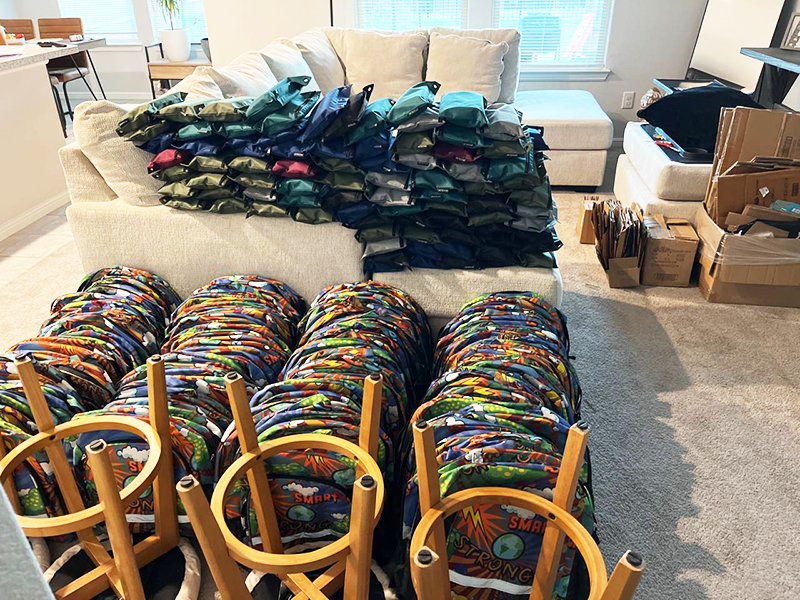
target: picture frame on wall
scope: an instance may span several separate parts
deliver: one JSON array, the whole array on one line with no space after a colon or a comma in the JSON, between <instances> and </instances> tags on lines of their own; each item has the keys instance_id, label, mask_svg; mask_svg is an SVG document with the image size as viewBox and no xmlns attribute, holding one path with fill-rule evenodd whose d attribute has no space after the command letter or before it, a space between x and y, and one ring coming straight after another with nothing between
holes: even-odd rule
<instances>
[{"instance_id":1,"label":"picture frame on wall","mask_svg":"<svg viewBox=\"0 0 800 600\"><path fill-rule=\"evenodd\" d=\"M800 12L795 12L791 14L790 23L781 46L781 49L800 51Z\"/></svg>"}]
</instances>

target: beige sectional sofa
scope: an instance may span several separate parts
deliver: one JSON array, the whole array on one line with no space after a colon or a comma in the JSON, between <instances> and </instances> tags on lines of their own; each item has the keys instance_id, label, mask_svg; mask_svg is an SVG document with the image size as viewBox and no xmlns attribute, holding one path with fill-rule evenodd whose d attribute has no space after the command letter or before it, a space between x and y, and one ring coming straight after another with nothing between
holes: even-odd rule
<instances>
[{"instance_id":1,"label":"beige sectional sofa","mask_svg":"<svg viewBox=\"0 0 800 600\"><path fill-rule=\"evenodd\" d=\"M113 127L126 109L107 102L90 102L77 107L74 127L76 141L59 152L72 200L67 212L83 264L87 271L113 264L124 264L151 270L165 277L184 295L212 278L223 274L253 272L284 280L309 300L328 284L362 279L361 246L350 231L337 224L307 225L289 220L177 211L160 205L156 191L159 183L145 174L150 155L117 137ZM368 32L335 28L317 28L290 39L279 39L257 52L247 52L225 68L201 68L177 86L191 97L251 95L265 91L287 75L309 74L323 92L340 85L376 83L376 97L395 95L426 77L438 79L445 89L472 89L500 102L513 102L523 112L526 123L545 125L545 137L552 144L551 181L558 185L597 185L602 182L607 147L611 141L611 122L588 92L517 92L519 69L519 33L513 30L440 30L393 33ZM562 284L558 269L507 268L478 271L418 270L377 276L414 294L432 317L451 318L465 301L481 293L512 289L537 291L554 304L561 304Z\"/></svg>"}]
</instances>

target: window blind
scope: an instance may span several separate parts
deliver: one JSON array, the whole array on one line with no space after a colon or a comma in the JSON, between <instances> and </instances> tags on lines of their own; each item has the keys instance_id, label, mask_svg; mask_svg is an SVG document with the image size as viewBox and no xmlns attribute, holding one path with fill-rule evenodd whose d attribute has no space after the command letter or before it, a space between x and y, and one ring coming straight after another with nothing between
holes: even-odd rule
<instances>
[{"instance_id":1,"label":"window blind","mask_svg":"<svg viewBox=\"0 0 800 600\"><path fill-rule=\"evenodd\" d=\"M204 10L202 0L184 0L181 4L181 11L174 23L174 28L188 28L190 41L196 43L208 36ZM154 30L157 36L159 31L170 28L169 18L162 10L157 0L149 0L150 6L150 12L152 19Z\"/></svg>"},{"instance_id":2,"label":"window blind","mask_svg":"<svg viewBox=\"0 0 800 600\"><path fill-rule=\"evenodd\" d=\"M138 30L132 0L60 0L61 16L67 18L78 17L82 19L84 31L87 36L101 36L111 41L132 40L138 38Z\"/></svg>"},{"instance_id":3,"label":"window blind","mask_svg":"<svg viewBox=\"0 0 800 600\"><path fill-rule=\"evenodd\" d=\"M435 27L445 27L458 28L466 26L468 0L356 0L356 23L358 28L399 31L411 29L421 29Z\"/></svg>"},{"instance_id":4,"label":"window blind","mask_svg":"<svg viewBox=\"0 0 800 600\"><path fill-rule=\"evenodd\" d=\"M605 64L613 0L494 0L493 15L493 27L514 28L521 32L521 61L523 66L602 68Z\"/></svg>"}]
</instances>

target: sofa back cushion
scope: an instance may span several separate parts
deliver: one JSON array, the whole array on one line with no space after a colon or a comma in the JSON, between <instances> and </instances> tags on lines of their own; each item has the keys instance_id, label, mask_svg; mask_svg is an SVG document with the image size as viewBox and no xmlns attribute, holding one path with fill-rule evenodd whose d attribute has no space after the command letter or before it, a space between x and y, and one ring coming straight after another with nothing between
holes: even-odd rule
<instances>
[{"instance_id":1,"label":"sofa back cushion","mask_svg":"<svg viewBox=\"0 0 800 600\"><path fill-rule=\"evenodd\" d=\"M205 67L198 67L192 74L182 80L172 88L166 92L166 95L181 91L187 94L184 102L191 102L208 98L224 98L223 93L215 81L208 73L204 72Z\"/></svg>"},{"instance_id":2,"label":"sofa back cushion","mask_svg":"<svg viewBox=\"0 0 800 600\"><path fill-rule=\"evenodd\" d=\"M147 166L152 158L151 154L135 146L116 133L115 128L127 109L107 101L96 101L81 103L75 110L74 133L77 144L115 194L121 199L131 204L145 206L160 204L157 191L162 183L148 175Z\"/></svg>"},{"instance_id":3,"label":"sofa back cushion","mask_svg":"<svg viewBox=\"0 0 800 600\"><path fill-rule=\"evenodd\" d=\"M347 30L345 36L345 69L347 82L352 84L354 90L358 90L371 83L376 84L372 94L373 99L388 97L397 98L410 87L423 80L426 50L428 43L427 34L406 32L401 33L360 30Z\"/></svg>"},{"instance_id":4,"label":"sofa back cushion","mask_svg":"<svg viewBox=\"0 0 800 600\"><path fill-rule=\"evenodd\" d=\"M235 93L228 93L224 90L226 97L245 96L257 96L265 92L277 84L278 80L269 67L263 55L255 50L241 55L220 71L236 86Z\"/></svg>"},{"instance_id":5,"label":"sofa back cushion","mask_svg":"<svg viewBox=\"0 0 800 600\"><path fill-rule=\"evenodd\" d=\"M482 39L497 44L504 42L508 45L508 52L504 55L501 86L497 101L505 103L514 102L519 80L520 62L520 33L514 29L482 29L478 30L443 28L431 28L431 34L436 33L443 35L454 35ZM425 76L430 79L430 74Z\"/></svg>"},{"instance_id":6,"label":"sofa back cushion","mask_svg":"<svg viewBox=\"0 0 800 600\"><path fill-rule=\"evenodd\" d=\"M303 58L308 65L314 77L322 92L326 93L332 89L345 85L345 72L341 61L323 28L317 27L291 38L290 42L299 49Z\"/></svg>"},{"instance_id":7,"label":"sofa back cushion","mask_svg":"<svg viewBox=\"0 0 800 600\"><path fill-rule=\"evenodd\" d=\"M312 71L304 59L300 50L289 38L281 38L274 41L259 51L266 61L270 69L278 81L290 77L307 75L312 78L304 88L303 92L319 91L320 87L315 79Z\"/></svg>"},{"instance_id":8,"label":"sofa back cushion","mask_svg":"<svg viewBox=\"0 0 800 600\"><path fill-rule=\"evenodd\" d=\"M434 32L430 36L430 43L426 79L437 81L441 84L438 97L450 92L465 91L476 92L484 96L489 103L495 103L500 95L504 67L503 58L508 51L508 44L504 42L495 44L483 39L452 35L444 35Z\"/></svg>"}]
</instances>

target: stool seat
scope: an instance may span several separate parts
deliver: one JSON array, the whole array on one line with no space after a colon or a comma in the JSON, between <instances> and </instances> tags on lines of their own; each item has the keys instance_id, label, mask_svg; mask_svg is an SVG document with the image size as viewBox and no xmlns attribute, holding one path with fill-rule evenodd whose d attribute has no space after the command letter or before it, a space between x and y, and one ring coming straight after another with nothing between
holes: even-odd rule
<instances>
[{"instance_id":1,"label":"stool seat","mask_svg":"<svg viewBox=\"0 0 800 600\"><path fill-rule=\"evenodd\" d=\"M77 68L73 67L65 67L63 68L48 68L48 73L50 77L50 81L52 85L68 82L89 74L89 68L85 67L81 67Z\"/></svg>"}]
</instances>

